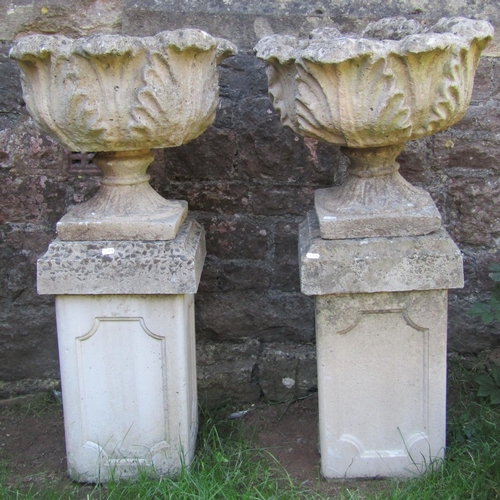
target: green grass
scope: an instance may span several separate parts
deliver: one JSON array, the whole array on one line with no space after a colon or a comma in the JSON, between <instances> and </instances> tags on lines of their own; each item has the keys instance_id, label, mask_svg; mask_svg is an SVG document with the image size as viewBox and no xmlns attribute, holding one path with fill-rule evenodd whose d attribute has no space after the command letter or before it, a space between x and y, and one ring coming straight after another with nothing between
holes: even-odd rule
<instances>
[{"instance_id":1,"label":"green grass","mask_svg":"<svg viewBox=\"0 0 500 500\"><path fill-rule=\"evenodd\" d=\"M347 500L485 500L500 499L500 405L492 406L487 400L476 397L477 385L473 380L475 374L454 364L450 365L448 420L448 444L446 461L436 464L422 477L404 481L344 482L330 488L323 483L320 494L297 486L281 467L270 459L264 452L253 447L252 440L245 437L240 423L213 416L205 417L200 429L197 452L190 471L183 470L176 479L151 479L145 475L134 482L110 482L106 487L80 486L67 482L63 485L46 483L41 490L8 486L8 464L0 458L0 499L72 500L165 499L185 500L196 499L210 500L299 499L310 500L324 498Z\"/></svg>"}]
</instances>

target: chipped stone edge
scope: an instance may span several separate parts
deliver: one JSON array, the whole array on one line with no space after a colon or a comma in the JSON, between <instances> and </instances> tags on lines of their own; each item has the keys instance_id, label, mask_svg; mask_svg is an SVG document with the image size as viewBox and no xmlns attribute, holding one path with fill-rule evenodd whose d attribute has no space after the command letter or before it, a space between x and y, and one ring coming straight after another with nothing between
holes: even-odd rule
<instances>
[{"instance_id":1,"label":"chipped stone edge","mask_svg":"<svg viewBox=\"0 0 500 500\"><path fill-rule=\"evenodd\" d=\"M347 239L341 240L325 240L321 238L318 219L314 211L310 211L300 225L299 234L299 260L301 291L306 295L318 295L360 293L393 292L419 290L462 288L464 284L463 265L461 252L443 228L429 235L406 237Z\"/></svg>"}]
</instances>

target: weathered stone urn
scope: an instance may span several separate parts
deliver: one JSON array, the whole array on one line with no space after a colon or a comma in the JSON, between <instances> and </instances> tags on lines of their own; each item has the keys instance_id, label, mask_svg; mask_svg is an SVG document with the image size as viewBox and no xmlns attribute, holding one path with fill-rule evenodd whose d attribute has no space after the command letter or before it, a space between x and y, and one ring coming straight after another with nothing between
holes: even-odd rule
<instances>
[{"instance_id":1,"label":"weathered stone urn","mask_svg":"<svg viewBox=\"0 0 500 500\"><path fill-rule=\"evenodd\" d=\"M475 71L481 52L493 37L493 29L489 23L461 18L443 19L427 30L415 21L397 17L370 24L360 36L344 36L335 28L321 28L312 32L309 40L300 40L294 37L277 35L263 38L256 47L257 56L268 63L269 92L275 108L279 111L282 123L301 135L342 146L342 152L350 158L349 176L342 186L318 190L315 196L315 204L323 239L334 239L381 236L424 235L440 228L440 215L428 193L407 183L398 172L399 165L395 160L407 141L420 138L448 128L462 118L469 104Z\"/></svg>"},{"instance_id":2,"label":"weathered stone urn","mask_svg":"<svg viewBox=\"0 0 500 500\"><path fill-rule=\"evenodd\" d=\"M165 200L149 185L146 171L153 158L150 148L163 148L179 146L199 136L213 122L218 102L218 82L217 63L235 52L235 47L226 40L214 38L201 30L184 29L142 38L116 35L99 35L83 39L70 39L63 36L32 35L20 39L11 50L10 56L16 59L21 69L23 92L28 110L38 125L70 150L82 152L98 152L93 160L104 172L101 189L90 201L74 207L58 224L58 233L61 240L169 240L174 238L187 213L187 202Z\"/></svg>"},{"instance_id":3,"label":"weathered stone urn","mask_svg":"<svg viewBox=\"0 0 500 500\"><path fill-rule=\"evenodd\" d=\"M60 36L33 35L19 40L10 51L21 67L24 98L36 123L72 151L97 152L94 161L104 172L101 188L92 199L71 209L58 224L59 238L53 241L45 255L37 261L37 293L56 296L56 313L68 470L70 476L80 482L105 482L110 479L137 478L140 474L172 475L189 466L194 456L198 424L196 372L194 301L206 253L204 228L187 215L187 202L165 200L150 187L146 171L153 158L150 148L176 147L200 135L213 122L218 102L217 62L236 51L234 45L198 30L185 29L143 38L108 35L73 40Z\"/></svg>"}]
</instances>

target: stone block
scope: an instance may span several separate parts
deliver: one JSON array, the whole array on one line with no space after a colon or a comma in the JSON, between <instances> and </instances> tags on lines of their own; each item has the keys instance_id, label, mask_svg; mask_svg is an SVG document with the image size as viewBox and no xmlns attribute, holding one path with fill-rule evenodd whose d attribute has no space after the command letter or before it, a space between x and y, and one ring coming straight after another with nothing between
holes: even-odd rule
<instances>
[{"instance_id":1,"label":"stone block","mask_svg":"<svg viewBox=\"0 0 500 500\"><path fill-rule=\"evenodd\" d=\"M475 138L469 139L469 145L474 146L473 142L479 141L479 145L488 145L491 141L494 145L494 138L491 133L500 129L500 115L499 111L500 103L496 100L490 99L485 101L472 101L463 118L448 131L443 133L443 137L446 138L444 142L439 140L440 135L436 136L436 142L442 150L443 144L446 149L455 148L455 141L460 149L464 149L462 142L466 143L467 139L467 135L472 133ZM435 154L441 154L441 149L435 149ZM460 160L458 156L454 155L454 162ZM486 138L486 142L481 141L483 136ZM475 165L476 169L481 168L481 165ZM440 168L440 163L438 162L435 167ZM459 139L455 140L455 133ZM449 154L453 155L453 150ZM444 151L445 155L449 152ZM463 141L460 137L464 137ZM448 166L452 168L452 164Z\"/></svg>"},{"instance_id":2,"label":"stone block","mask_svg":"<svg viewBox=\"0 0 500 500\"><path fill-rule=\"evenodd\" d=\"M431 178L434 172L429 172L429 163L428 159L429 143L429 138L423 138L418 140L408 142L401 154L397 157L397 161L400 165L400 172L404 179L411 183L416 183L420 184L428 182L430 176Z\"/></svg>"},{"instance_id":3,"label":"stone block","mask_svg":"<svg viewBox=\"0 0 500 500\"><path fill-rule=\"evenodd\" d=\"M314 315L314 303L310 298L298 293L286 293L275 291L266 292L249 290L247 291L233 291L226 293L208 293L197 296L196 306L197 322L197 333L200 340L234 341L243 338L256 338L263 342L290 342L305 343L313 341L314 331L313 319Z\"/></svg>"},{"instance_id":4,"label":"stone block","mask_svg":"<svg viewBox=\"0 0 500 500\"><path fill-rule=\"evenodd\" d=\"M238 160L238 169L247 176L252 179L264 180L268 179L289 184L322 183L326 184L331 182L337 158L340 154L337 147L329 145L323 145L315 140L303 139L296 136L289 130L282 126L268 98L247 98L240 103L241 125Z\"/></svg>"},{"instance_id":5,"label":"stone block","mask_svg":"<svg viewBox=\"0 0 500 500\"><path fill-rule=\"evenodd\" d=\"M8 57L8 53L10 49L10 43L4 42L0 42L0 113L4 114L9 113L20 113L23 105L23 101L21 95L21 85L19 75L19 71L15 62Z\"/></svg>"},{"instance_id":6,"label":"stone block","mask_svg":"<svg viewBox=\"0 0 500 500\"><path fill-rule=\"evenodd\" d=\"M0 309L0 359L0 380L13 381L29 378L57 378L59 372L58 365L55 320L52 297L37 296L34 270L37 256L44 251L53 234L33 224L12 224L0 226L0 300L2 305Z\"/></svg>"},{"instance_id":7,"label":"stone block","mask_svg":"<svg viewBox=\"0 0 500 500\"><path fill-rule=\"evenodd\" d=\"M268 253L270 245L270 227L268 221L257 220L253 218L238 215L232 218L224 216L207 218L200 215L198 218L205 226L207 234L207 252L211 255L223 259L237 259L260 260L265 259Z\"/></svg>"},{"instance_id":8,"label":"stone block","mask_svg":"<svg viewBox=\"0 0 500 500\"><path fill-rule=\"evenodd\" d=\"M381 292L459 288L463 286L462 256L458 248L443 229L426 236L383 238L372 238L337 240L323 240L320 235L318 222L315 212L309 212L307 218L301 223L299 250L301 286L302 292L308 295Z\"/></svg>"},{"instance_id":9,"label":"stone block","mask_svg":"<svg viewBox=\"0 0 500 500\"><path fill-rule=\"evenodd\" d=\"M259 360L259 383L265 397L271 401L290 401L305 396L317 390L316 350L314 345L278 344L271 344L265 346Z\"/></svg>"},{"instance_id":10,"label":"stone block","mask_svg":"<svg viewBox=\"0 0 500 500\"><path fill-rule=\"evenodd\" d=\"M9 40L18 34L41 33L59 33L71 37L76 37L99 33L120 33L122 15L121 0L89 0L81 3L77 10L72 3L62 0L35 0L27 2L23 0L14 0L0 4L0 39Z\"/></svg>"},{"instance_id":11,"label":"stone block","mask_svg":"<svg viewBox=\"0 0 500 500\"><path fill-rule=\"evenodd\" d=\"M451 178L448 183L448 204L456 215L449 223L449 230L455 240L461 243L477 245L496 246L498 237L500 233L500 181L497 175L483 178L473 178L469 177Z\"/></svg>"},{"instance_id":12,"label":"stone block","mask_svg":"<svg viewBox=\"0 0 500 500\"><path fill-rule=\"evenodd\" d=\"M5 175L0 183L0 196L3 202L0 208L0 220L4 222L17 223L47 224L54 225L65 211L65 197L67 189L66 183L57 178L40 175L20 176L11 171Z\"/></svg>"},{"instance_id":13,"label":"stone block","mask_svg":"<svg viewBox=\"0 0 500 500\"><path fill-rule=\"evenodd\" d=\"M11 128L5 130L0 133L0 141L2 153L0 157L2 167L10 170L11 174L17 176L19 182L22 177L37 175L49 177L64 176L68 164L67 153L56 141L37 128L32 119L27 116L23 115L13 123Z\"/></svg>"},{"instance_id":14,"label":"stone block","mask_svg":"<svg viewBox=\"0 0 500 500\"><path fill-rule=\"evenodd\" d=\"M233 164L237 146L236 135L233 130L210 127L207 131L186 145L168 149L164 151L165 166L170 178L177 180L202 180L224 178L231 176L233 169Z\"/></svg>"},{"instance_id":15,"label":"stone block","mask_svg":"<svg viewBox=\"0 0 500 500\"><path fill-rule=\"evenodd\" d=\"M205 248L203 227L189 217L181 228L175 240L163 241L118 241L76 242L55 240L49 247L48 252L38 260L38 293L43 294L65 295L140 294L195 294L198 285L206 252Z\"/></svg>"},{"instance_id":16,"label":"stone block","mask_svg":"<svg viewBox=\"0 0 500 500\"><path fill-rule=\"evenodd\" d=\"M143 35L152 34L163 29L173 29L185 26L202 28L214 35L227 37L242 48L251 48L263 36L278 33L306 35L314 28L335 23L341 27L343 31L352 31L366 26L367 16L370 20L393 16L415 17L427 21L429 17L436 19L442 16L462 16L474 18L488 18L493 24L500 25L500 16L497 12L495 0L484 0L479 3L459 3L453 4L445 0L432 0L431 4L417 5L411 2L381 3L376 0L351 0L348 8L343 4L332 0L319 3L303 2L294 2L284 3L271 0L241 0L222 3L213 1L179 1L159 2L152 0L126 0L123 4L123 19L122 23L124 32Z\"/></svg>"},{"instance_id":17,"label":"stone block","mask_svg":"<svg viewBox=\"0 0 500 500\"><path fill-rule=\"evenodd\" d=\"M263 62L254 57L253 51L244 52L240 51L236 56L228 59L223 62L220 67L220 75L221 95L225 95L231 97L235 102L240 101L244 98L250 96L254 97L257 96L266 97L268 94L268 85Z\"/></svg>"},{"instance_id":18,"label":"stone block","mask_svg":"<svg viewBox=\"0 0 500 500\"><path fill-rule=\"evenodd\" d=\"M241 214L249 212L249 194L250 188L247 183L243 181L223 180L215 180L211 181L171 181L168 186L165 195L171 198L188 200L190 211L198 211L209 212L228 215L231 214Z\"/></svg>"},{"instance_id":19,"label":"stone block","mask_svg":"<svg viewBox=\"0 0 500 500\"><path fill-rule=\"evenodd\" d=\"M490 169L496 171L499 169L498 159L500 152L500 141L498 135L491 131L485 132L481 134L472 130L466 131L459 131L453 129L432 137L433 150L434 160L440 168L449 170L458 169ZM480 120L488 120L487 116L490 111L488 108L479 108L482 112L478 118ZM490 110L494 112L497 110Z\"/></svg>"},{"instance_id":20,"label":"stone block","mask_svg":"<svg viewBox=\"0 0 500 500\"><path fill-rule=\"evenodd\" d=\"M445 441L447 290L387 293L325 295L316 297L316 317L321 466L323 475L328 478L387 477L413 476L424 472L434 463L444 457Z\"/></svg>"},{"instance_id":21,"label":"stone block","mask_svg":"<svg viewBox=\"0 0 500 500\"><path fill-rule=\"evenodd\" d=\"M154 470L157 475L176 475L184 465L189 466L194 454L198 420L197 413L194 307L192 294L174 295L133 296L113 295L59 295L56 299L57 323L68 468L70 477L81 482L106 482L112 477L116 480L136 477L142 471Z\"/></svg>"},{"instance_id":22,"label":"stone block","mask_svg":"<svg viewBox=\"0 0 500 500\"><path fill-rule=\"evenodd\" d=\"M299 187L293 186L280 186L258 185L251 188L250 204L252 212L256 215L272 216L277 215L302 215L314 207L314 189L309 186L303 186Z\"/></svg>"},{"instance_id":23,"label":"stone block","mask_svg":"<svg viewBox=\"0 0 500 500\"><path fill-rule=\"evenodd\" d=\"M205 263L200 283L199 289L199 293L224 292L251 290L259 290L264 291L268 289L270 284L269 271L268 267L265 263L257 261L228 261L209 258Z\"/></svg>"},{"instance_id":24,"label":"stone block","mask_svg":"<svg viewBox=\"0 0 500 500\"><path fill-rule=\"evenodd\" d=\"M272 265L272 288L290 292L296 292L300 291L300 279L298 271L298 250L297 246L298 232L298 224L295 222L283 222L276 223L274 239L274 253Z\"/></svg>"},{"instance_id":25,"label":"stone block","mask_svg":"<svg viewBox=\"0 0 500 500\"><path fill-rule=\"evenodd\" d=\"M320 441L322 474L327 478L388 477L408 477L424 473L430 465L444 457L445 443L447 309L448 288L463 287L462 256L443 228L427 236L333 240L321 240L316 215L310 212L301 225L299 240L301 287L303 293L315 295Z\"/></svg>"},{"instance_id":26,"label":"stone block","mask_svg":"<svg viewBox=\"0 0 500 500\"><path fill-rule=\"evenodd\" d=\"M261 390L258 383L256 374L258 358L260 350L260 342L255 339L244 339L238 343L214 342L198 343L197 348L198 399L200 404L208 408L214 408L229 401L233 403L246 403L258 400L261 394Z\"/></svg>"}]
</instances>

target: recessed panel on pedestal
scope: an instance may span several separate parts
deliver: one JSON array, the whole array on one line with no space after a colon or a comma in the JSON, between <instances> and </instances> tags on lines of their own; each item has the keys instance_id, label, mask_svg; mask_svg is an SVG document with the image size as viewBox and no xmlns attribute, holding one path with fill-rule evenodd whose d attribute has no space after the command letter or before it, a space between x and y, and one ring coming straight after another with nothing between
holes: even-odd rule
<instances>
[{"instance_id":1,"label":"recessed panel on pedestal","mask_svg":"<svg viewBox=\"0 0 500 500\"><path fill-rule=\"evenodd\" d=\"M428 329L419 327L411 321L406 310L383 310L379 311L360 311L355 323L346 329L336 331L333 369L339 383L349 395L349 412L339 412L336 416L343 431L339 439L355 446L362 458L391 457L408 457L411 446L418 440L426 438L428 423L428 383L427 376L428 354ZM354 355L350 351L353 342L357 347ZM384 351L375 358L373 353L381 351L381 345ZM408 406L414 409L408 413Z\"/></svg>"},{"instance_id":2,"label":"recessed panel on pedestal","mask_svg":"<svg viewBox=\"0 0 500 500\"><path fill-rule=\"evenodd\" d=\"M167 375L163 370L167 365L164 359L164 347L165 337L156 335L147 328L144 318L96 318L92 328L85 336L76 338L76 348L80 388L80 396L88 403L81 407L84 440L89 444L94 443L104 451L109 458L140 457L144 456L144 448L151 448L159 442L157 432L159 428L165 429L165 440L167 436L163 392L163 386ZM111 428L107 422L113 422Z\"/></svg>"},{"instance_id":3,"label":"recessed panel on pedestal","mask_svg":"<svg viewBox=\"0 0 500 500\"><path fill-rule=\"evenodd\" d=\"M116 479L136 477L140 470L152 474L175 474L193 458L197 430L196 379L193 294L138 296L140 295L57 296L56 305L68 467L71 478L85 482L105 482L112 477Z\"/></svg>"},{"instance_id":4,"label":"recessed panel on pedestal","mask_svg":"<svg viewBox=\"0 0 500 500\"><path fill-rule=\"evenodd\" d=\"M321 296L316 298L316 314L321 455L322 471L326 478L392 476L410 476L422 472L444 456L445 437L444 433L446 380L446 291L434 291Z\"/></svg>"}]
</instances>

